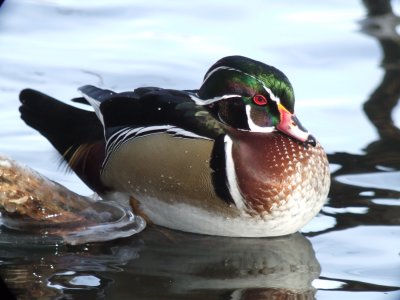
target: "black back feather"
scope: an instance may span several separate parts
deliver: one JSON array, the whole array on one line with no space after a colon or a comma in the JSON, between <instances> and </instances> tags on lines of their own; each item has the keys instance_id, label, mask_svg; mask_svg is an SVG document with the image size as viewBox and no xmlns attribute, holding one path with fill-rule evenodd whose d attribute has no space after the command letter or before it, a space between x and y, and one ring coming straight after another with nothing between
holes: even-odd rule
<instances>
[{"instance_id":1,"label":"black back feather","mask_svg":"<svg viewBox=\"0 0 400 300\"><path fill-rule=\"evenodd\" d=\"M142 87L130 92L114 93L91 86L86 86L80 89L80 90L89 97L95 99L100 102L100 110L104 120L104 124L107 137L123 126L135 127L165 125L173 125L199 135L214 139L224 132L224 125L215 118L208 107L196 105L190 97L189 92L151 87Z\"/></svg>"}]
</instances>

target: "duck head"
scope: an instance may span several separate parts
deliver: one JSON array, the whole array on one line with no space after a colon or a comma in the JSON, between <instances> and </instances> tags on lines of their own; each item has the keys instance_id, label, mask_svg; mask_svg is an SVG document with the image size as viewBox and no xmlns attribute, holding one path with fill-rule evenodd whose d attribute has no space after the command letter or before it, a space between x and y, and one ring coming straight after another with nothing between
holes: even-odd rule
<instances>
[{"instance_id":1,"label":"duck head","mask_svg":"<svg viewBox=\"0 0 400 300\"><path fill-rule=\"evenodd\" d=\"M220 121L231 127L239 130L255 132L268 132L279 131L305 144L316 145L315 139L302 125L294 113L294 105L295 99L292 86L284 73L274 67L255 60L240 56L230 56L217 61L206 73L201 87L198 92L199 99L195 99L198 104L207 106Z\"/></svg>"}]
</instances>

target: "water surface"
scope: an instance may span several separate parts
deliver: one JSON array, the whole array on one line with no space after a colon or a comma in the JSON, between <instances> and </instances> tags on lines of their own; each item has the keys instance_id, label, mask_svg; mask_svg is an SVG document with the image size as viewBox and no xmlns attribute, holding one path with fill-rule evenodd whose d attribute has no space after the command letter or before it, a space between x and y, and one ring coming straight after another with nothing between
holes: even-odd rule
<instances>
[{"instance_id":1,"label":"water surface","mask_svg":"<svg viewBox=\"0 0 400 300\"><path fill-rule=\"evenodd\" d=\"M297 235L273 239L235 239L201 236L151 228L131 238L111 242L73 247L26 244L27 236L1 228L0 275L21 299L268 299L299 296L308 299L400 299L400 142L398 101L400 94L400 21L393 15L375 16L389 11L385 3L392 5L395 13L400 11L400 1L374 1L381 4L378 10L367 4L372 2L334 0L318 1L197 1L116 1L8 0L0 9L0 152L29 165L50 178L81 194L88 195L92 192L75 176L59 168L59 158L48 142L19 119L17 98L20 90L26 87L38 89L64 101L77 96L76 88L87 83L120 91L145 85L184 89L198 87L206 70L218 59L226 55L240 54L272 64L285 72L293 84L296 94L296 111L302 122L325 147L330 160L333 180L328 202L319 215Z\"/></svg>"}]
</instances>

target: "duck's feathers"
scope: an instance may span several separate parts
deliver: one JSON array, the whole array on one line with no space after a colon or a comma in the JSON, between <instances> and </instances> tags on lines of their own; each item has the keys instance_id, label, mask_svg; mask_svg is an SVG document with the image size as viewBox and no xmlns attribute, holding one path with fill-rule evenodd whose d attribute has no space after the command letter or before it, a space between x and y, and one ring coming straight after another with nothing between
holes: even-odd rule
<instances>
[{"instance_id":1,"label":"duck's feathers","mask_svg":"<svg viewBox=\"0 0 400 300\"><path fill-rule=\"evenodd\" d=\"M139 88L129 92L118 93L108 90L99 89L93 86L85 86L79 89L82 93L84 97L94 108L97 115L104 125L106 140L121 130L126 129L137 131L141 130L141 133L148 132L155 130L162 130L175 135L185 135L184 132L188 132L187 137L195 135L207 138L214 139L224 132L224 125L215 118L206 106L200 106L195 104L189 95L192 91L181 91L149 87Z\"/></svg>"},{"instance_id":2,"label":"duck's feathers","mask_svg":"<svg viewBox=\"0 0 400 300\"><path fill-rule=\"evenodd\" d=\"M51 142L71 168L87 185L98 192L103 192L107 189L100 180L99 175L101 166L105 156L105 144L103 131L103 127L94 113L66 104L40 92L30 89L24 89L20 94L21 107L20 105L21 118L29 125L37 130Z\"/></svg>"},{"instance_id":3,"label":"duck's feathers","mask_svg":"<svg viewBox=\"0 0 400 300\"><path fill-rule=\"evenodd\" d=\"M98 142L103 140L103 130L101 124L92 112L74 107L57 100L54 98L33 89L23 89L20 94L20 100L22 105L20 106L21 118L30 126L34 128L47 138L62 155L66 155L71 146L78 147L83 144L89 144ZM67 161L69 158L69 153L66 157Z\"/></svg>"}]
</instances>

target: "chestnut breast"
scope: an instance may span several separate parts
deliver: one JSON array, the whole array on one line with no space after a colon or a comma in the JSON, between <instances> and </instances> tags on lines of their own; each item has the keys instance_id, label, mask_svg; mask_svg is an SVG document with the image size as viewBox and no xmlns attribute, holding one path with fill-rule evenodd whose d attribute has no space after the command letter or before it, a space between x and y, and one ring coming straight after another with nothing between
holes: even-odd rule
<instances>
[{"instance_id":1,"label":"chestnut breast","mask_svg":"<svg viewBox=\"0 0 400 300\"><path fill-rule=\"evenodd\" d=\"M321 202L326 195L330 183L328 161L325 153L319 142L315 147L301 143L279 132L261 133L235 131L230 134L233 140L232 153L238 186L248 209L258 213L269 212L277 205L283 205L294 197L301 201L314 201L314 199L307 199L307 195L314 195L315 201Z\"/></svg>"}]
</instances>

